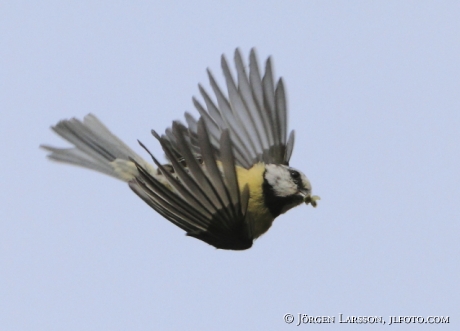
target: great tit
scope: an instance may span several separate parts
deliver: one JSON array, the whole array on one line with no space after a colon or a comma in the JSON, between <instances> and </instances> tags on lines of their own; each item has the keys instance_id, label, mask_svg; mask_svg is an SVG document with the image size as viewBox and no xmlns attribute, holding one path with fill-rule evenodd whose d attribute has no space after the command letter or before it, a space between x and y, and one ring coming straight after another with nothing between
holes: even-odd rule
<instances>
[{"instance_id":1,"label":"great tit","mask_svg":"<svg viewBox=\"0 0 460 331\"><path fill-rule=\"evenodd\" d=\"M156 167L145 161L111 132L92 114L85 116L82 122L78 119L62 120L51 129L72 144L72 148L58 148L42 145L49 152L48 159L89 168L125 181L136 194L161 215L185 231L187 235L201 240L219 249L243 250L251 247L254 240L267 231L277 216L302 203L311 204L315 207L319 197L313 196L310 182L302 172L289 166L289 161L294 147L294 130L287 136L287 109L283 80L274 81L271 58L266 59L265 74L261 77L255 51L251 50L249 58L249 73L247 73L239 49L234 54L237 80L231 74L226 58L222 54L221 63L227 89L227 95L221 90L208 69L208 75L217 104L200 84L198 89L204 100L204 105L193 97L193 103L201 116L197 121L190 113L185 113L186 126L175 120L162 136L152 130L152 134L160 143L169 163L162 164L139 142L150 155Z\"/></svg>"}]
</instances>

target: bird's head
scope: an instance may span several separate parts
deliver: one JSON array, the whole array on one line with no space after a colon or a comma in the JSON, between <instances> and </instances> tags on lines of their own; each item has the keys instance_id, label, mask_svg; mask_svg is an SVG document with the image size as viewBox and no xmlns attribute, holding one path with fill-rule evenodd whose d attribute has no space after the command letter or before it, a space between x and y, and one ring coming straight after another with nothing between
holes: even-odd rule
<instances>
[{"instance_id":1,"label":"bird's head","mask_svg":"<svg viewBox=\"0 0 460 331\"><path fill-rule=\"evenodd\" d=\"M317 204L316 200L321 199L317 196L312 196L312 190L310 182L304 174L298 170L285 165L267 164L265 166L264 181L264 193L266 205L275 217L304 202L307 204L311 203L314 208Z\"/></svg>"}]
</instances>

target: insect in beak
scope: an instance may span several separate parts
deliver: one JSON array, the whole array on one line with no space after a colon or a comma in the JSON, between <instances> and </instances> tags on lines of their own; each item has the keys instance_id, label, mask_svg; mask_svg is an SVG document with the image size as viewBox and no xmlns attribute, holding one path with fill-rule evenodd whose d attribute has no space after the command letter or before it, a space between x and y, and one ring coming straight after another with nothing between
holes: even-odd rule
<instances>
[{"instance_id":1,"label":"insect in beak","mask_svg":"<svg viewBox=\"0 0 460 331\"><path fill-rule=\"evenodd\" d=\"M320 197L315 195L316 196L314 196L309 195L305 197L304 201L308 206L309 202L313 207L316 207L317 205L317 201L320 200Z\"/></svg>"}]
</instances>

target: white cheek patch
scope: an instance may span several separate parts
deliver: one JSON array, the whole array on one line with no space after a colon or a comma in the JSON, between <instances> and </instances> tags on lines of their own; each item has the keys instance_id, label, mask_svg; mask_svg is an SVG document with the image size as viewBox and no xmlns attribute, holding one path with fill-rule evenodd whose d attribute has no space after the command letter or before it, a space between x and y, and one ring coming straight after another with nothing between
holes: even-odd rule
<instances>
[{"instance_id":1,"label":"white cheek patch","mask_svg":"<svg viewBox=\"0 0 460 331\"><path fill-rule=\"evenodd\" d=\"M266 169L265 178L272 188L276 196L289 196L297 193L297 185L293 181L287 167L280 165L276 165L270 164L266 165Z\"/></svg>"},{"instance_id":2,"label":"white cheek patch","mask_svg":"<svg viewBox=\"0 0 460 331\"><path fill-rule=\"evenodd\" d=\"M305 188L309 190L311 193L312 187L311 189L311 185L307 177L303 174L301 176L302 179L302 183L304 187Z\"/></svg>"}]
</instances>

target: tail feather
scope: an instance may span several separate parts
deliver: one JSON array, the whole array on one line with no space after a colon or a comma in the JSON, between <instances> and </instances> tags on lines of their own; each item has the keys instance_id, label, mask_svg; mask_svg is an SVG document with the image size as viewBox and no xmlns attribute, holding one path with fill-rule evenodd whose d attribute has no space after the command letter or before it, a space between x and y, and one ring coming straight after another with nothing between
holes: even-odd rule
<instances>
[{"instance_id":1,"label":"tail feather","mask_svg":"<svg viewBox=\"0 0 460 331\"><path fill-rule=\"evenodd\" d=\"M97 171L110 175L112 175L113 170L108 162L101 162L92 158L80 150L76 148L57 148L45 145L41 145L40 147L52 153L46 156L51 160L80 166Z\"/></svg>"},{"instance_id":2,"label":"tail feather","mask_svg":"<svg viewBox=\"0 0 460 331\"><path fill-rule=\"evenodd\" d=\"M137 154L104 126L94 115L90 114L81 121L75 118L61 121L51 128L60 136L74 145L76 147L70 148L57 148L45 145L39 147L51 152L47 157L55 161L62 162L87 168L106 174L125 181L129 181L137 174L137 170L134 164L131 160L133 160L149 169L153 170L153 167L146 162Z\"/></svg>"}]
</instances>

